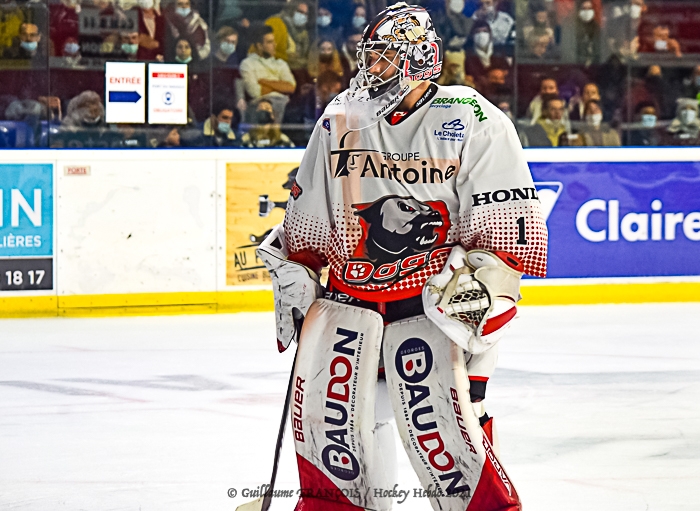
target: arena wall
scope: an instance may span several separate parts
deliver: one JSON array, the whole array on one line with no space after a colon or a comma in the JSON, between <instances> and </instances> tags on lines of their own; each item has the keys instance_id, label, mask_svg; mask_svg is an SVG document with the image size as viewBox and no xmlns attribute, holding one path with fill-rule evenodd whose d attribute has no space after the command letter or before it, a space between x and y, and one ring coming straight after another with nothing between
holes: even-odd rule
<instances>
[{"instance_id":1,"label":"arena wall","mask_svg":"<svg viewBox=\"0 0 700 511\"><path fill-rule=\"evenodd\" d=\"M303 150L5 150L2 154L0 189L0 317L197 313L272 310L270 280L253 250L268 229L282 220L293 170L302 158ZM700 157L700 150L669 148L637 149L573 149L527 150L537 189L547 213L550 232L550 279L525 279L522 292L524 305L700 301ZM505 191L488 199L507 200ZM39 235L42 245L34 246Z\"/></svg>"}]
</instances>

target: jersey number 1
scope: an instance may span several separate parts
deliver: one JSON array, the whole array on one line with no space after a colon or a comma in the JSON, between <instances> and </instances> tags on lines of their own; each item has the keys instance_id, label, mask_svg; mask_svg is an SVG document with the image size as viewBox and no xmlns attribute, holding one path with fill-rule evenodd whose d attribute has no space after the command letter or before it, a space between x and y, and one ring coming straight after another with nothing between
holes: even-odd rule
<instances>
[{"instance_id":1,"label":"jersey number 1","mask_svg":"<svg viewBox=\"0 0 700 511\"><path fill-rule=\"evenodd\" d=\"M517 221L518 227L518 238L516 243L519 245L525 245L527 244L527 240L525 236L525 219L524 217L520 217Z\"/></svg>"}]
</instances>

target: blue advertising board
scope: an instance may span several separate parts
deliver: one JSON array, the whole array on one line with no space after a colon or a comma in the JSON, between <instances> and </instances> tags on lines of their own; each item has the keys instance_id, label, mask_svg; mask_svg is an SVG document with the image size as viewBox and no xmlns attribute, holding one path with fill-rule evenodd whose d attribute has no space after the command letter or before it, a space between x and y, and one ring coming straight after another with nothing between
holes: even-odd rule
<instances>
[{"instance_id":1,"label":"blue advertising board","mask_svg":"<svg viewBox=\"0 0 700 511\"><path fill-rule=\"evenodd\" d=\"M0 291L49 289L53 289L53 243L54 219L53 164L0 164Z\"/></svg>"},{"instance_id":2,"label":"blue advertising board","mask_svg":"<svg viewBox=\"0 0 700 511\"><path fill-rule=\"evenodd\" d=\"M700 275L700 162L558 162L554 163L532 162L530 166L547 219L549 236L548 278L606 277L689 276Z\"/></svg>"}]
</instances>

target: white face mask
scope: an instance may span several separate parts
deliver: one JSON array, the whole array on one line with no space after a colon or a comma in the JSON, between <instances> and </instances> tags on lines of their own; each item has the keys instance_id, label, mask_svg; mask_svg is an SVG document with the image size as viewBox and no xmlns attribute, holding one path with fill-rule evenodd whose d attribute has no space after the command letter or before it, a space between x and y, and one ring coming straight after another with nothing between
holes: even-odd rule
<instances>
[{"instance_id":1,"label":"white face mask","mask_svg":"<svg viewBox=\"0 0 700 511\"><path fill-rule=\"evenodd\" d=\"M191 8L187 7L177 7L175 10L178 15L184 18L188 16L191 12Z\"/></svg>"},{"instance_id":2,"label":"white face mask","mask_svg":"<svg viewBox=\"0 0 700 511\"><path fill-rule=\"evenodd\" d=\"M139 6L143 9L150 9L154 7L154 0L139 0Z\"/></svg>"},{"instance_id":3,"label":"white face mask","mask_svg":"<svg viewBox=\"0 0 700 511\"><path fill-rule=\"evenodd\" d=\"M593 20L595 14L593 9L582 9L579 13L579 17L583 23L588 23Z\"/></svg>"},{"instance_id":4,"label":"white face mask","mask_svg":"<svg viewBox=\"0 0 700 511\"><path fill-rule=\"evenodd\" d=\"M635 4L630 6L630 17L633 19L638 19L641 15L642 11L642 7L639 5Z\"/></svg>"},{"instance_id":5,"label":"white face mask","mask_svg":"<svg viewBox=\"0 0 700 511\"><path fill-rule=\"evenodd\" d=\"M329 15L321 15L317 17L317 22L320 27L325 27L329 26L332 20L331 16Z\"/></svg>"},{"instance_id":6,"label":"white face mask","mask_svg":"<svg viewBox=\"0 0 700 511\"><path fill-rule=\"evenodd\" d=\"M595 126L599 126L601 124L602 120L602 114L600 113L596 113L598 114L593 114L586 116L586 120L588 124Z\"/></svg>"},{"instance_id":7,"label":"white face mask","mask_svg":"<svg viewBox=\"0 0 700 511\"><path fill-rule=\"evenodd\" d=\"M668 41L664 40L655 40L654 45L655 50L658 51L667 51L668 47Z\"/></svg>"},{"instance_id":8,"label":"white face mask","mask_svg":"<svg viewBox=\"0 0 700 511\"><path fill-rule=\"evenodd\" d=\"M79 44L70 42L72 43L66 43L64 46L64 53L66 54L70 54L72 55L77 53L81 49L80 48Z\"/></svg>"},{"instance_id":9,"label":"white face mask","mask_svg":"<svg viewBox=\"0 0 700 511\"><path fill-rule=\"evenodd\" d=\"M300 12L295 12L293 16L293 22L295 26L300 27L301 27L307 24L308 20L308 15L304 14Z\"/></svg>"},{"instance_id":10,"label":"white face mask","mask_svg":"<svg viewBox=\"0 0 700 511\"><path fill-rule=\"evenodd\" d=\"M477 32L474 36L474 41L475 45L479 48L486 48L490 42L491 38L489 32Z\"/></svg>"},{"instance_id":11,"label":"white face mask","mask_svg":"<svg viewBox=\"0 0 700 511\"><path fill-rule=\"evenodd\" d=\"M651 114L643 114L641 118L641 122L643 127L647 128L651 128L655 127L657 118L655 115Z\"/></svg>"},{"instance_id":12,"label":"white face mask","mask_svg":"<svg viewBox=\"0 0 700 511\"><path fill-rule=\"evenodd\" d=\"M464 10L465 4L465 0L449 0L449 8L452 12L456 13L460 13Z\"/></svg>"},{"instance_id":13,"label":"white face mask","mask_svg":"<svg viewBox=\"0 0 700 511\"><path fill-rule=\"evenodd\" d=\"M687 109L680 111L680 118L683 124L689 124L696 120L696 114L695 110Z\"/></svg>"}]
</instances>

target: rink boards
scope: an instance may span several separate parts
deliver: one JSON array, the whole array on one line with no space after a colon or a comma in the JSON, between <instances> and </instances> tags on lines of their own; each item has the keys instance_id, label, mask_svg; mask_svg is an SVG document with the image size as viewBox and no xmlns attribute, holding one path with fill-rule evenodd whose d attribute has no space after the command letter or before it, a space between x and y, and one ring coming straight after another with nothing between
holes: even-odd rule
<instances>
[{"instance_id":1,"label":"rink boards","mask_svg":"<svg viewBox=\"0 0 700 511\"><path fill-rule=\"evenodd\" d=\"M282 220L295 169L304 150L189 150L4 150L0 167L0 316L200 313L271 310L272 298L268 276L253 250L271 227ZM700 289L700 150L671 148L565 149L526 150L550 232L549 278L524 280L522 304L564 304L699 301ZM508 191L501 191L492 197L504 200Z\"/></svg>"}]
</instances>

